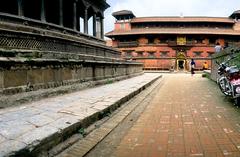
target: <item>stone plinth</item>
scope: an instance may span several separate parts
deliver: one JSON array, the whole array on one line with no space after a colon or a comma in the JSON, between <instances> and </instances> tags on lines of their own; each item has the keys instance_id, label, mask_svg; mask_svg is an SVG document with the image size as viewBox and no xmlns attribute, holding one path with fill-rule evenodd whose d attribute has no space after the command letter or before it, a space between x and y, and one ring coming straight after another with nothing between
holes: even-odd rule
<instances>
[{"instance_id":1,"label":"stone plinth","mask_svg":"<svg viewBox=\"0 0 240 157\"><path fill-rule=\"evenodd\" d=\"M131 76L142 73L142 63L128 62L120 58L120 52L112 48L105 46L104 40L66 28L55 25L49 23L45 23L31 19L23 18L4 14L0 14L2 21L0 24L0 95L11 95L19 93L34 91L41 89L49 89L64 86L72 86L90 81L98 81L108 79L113 79L118 77Z\"/></svg>"}]
</instances>

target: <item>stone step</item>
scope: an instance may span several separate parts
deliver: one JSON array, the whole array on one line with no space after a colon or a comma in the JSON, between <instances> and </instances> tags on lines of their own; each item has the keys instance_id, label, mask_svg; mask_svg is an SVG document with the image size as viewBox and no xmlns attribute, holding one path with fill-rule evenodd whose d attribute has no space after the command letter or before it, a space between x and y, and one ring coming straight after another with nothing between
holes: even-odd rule
<instances>
[{"instance_id":1,"label":"stone step","mask_svg":"<svg viewBox=\"0 0 240 157\"><path fill-rule=\"evenodd\" d=\"M63 141L68 137L107 115L137 94L161 77L161 74L155 73L156 74L147 73L140 76L117 82L101 86L72 93L45 99L16 107L8 108L0 110L0 156L36 156L43 151L49 150L54 146Z\"/></svg>"}]
</instances>

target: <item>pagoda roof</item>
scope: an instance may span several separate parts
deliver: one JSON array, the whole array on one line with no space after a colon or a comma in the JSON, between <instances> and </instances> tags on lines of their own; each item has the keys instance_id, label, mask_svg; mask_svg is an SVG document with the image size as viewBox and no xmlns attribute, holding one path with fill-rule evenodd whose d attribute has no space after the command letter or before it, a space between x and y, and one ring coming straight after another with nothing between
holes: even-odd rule
<instances>
[{"instance_id":1,"label":"pagoda roof","mask_svg":"<svg viewBox=\"0 0 240 157\"><path fill-rule=\"evenodd\" d=\"M240 10L236 10L238 11L234 11L233 14L240 14Z\"/></svg>"},{"instance_id":2,"label":"pagoda roof","mask_svg":"<svg viewBox=\"0 0 240 157\"><path fill-rule=\"evenodd\" d=\"M234 11L230 16L231 18L235 18L236 14L237 15L239 16L240 14L240 10L236 10L238 11Z\"/></svg>"},{"instance_id":3,"label":"pagoda roof","mask_svg":"<svg viewBox=\"0 0 240 157\"><path fill-rule=\"evenodd\" d=\"M132 11L128 10L123 10L119 11L112 13L113 16L128 15L134 15Z\"/></svg>"},{"instance_id":4,"label":"pagoda roof","mask_svg":"<svg viewBox=\"0 0 240 157\"><path fill-rule=\"evenodd\" d=\"M233 29L215 28L145 28L141 29L133 29L128 31L124 30L120 31L112 31L106 34L107 37L119 36L130 35L138 35L155 34L177 34L181 35L194 34L199 34L218 35L240 35L240 31L233 30Z\"/></svg>"}]
</instances>

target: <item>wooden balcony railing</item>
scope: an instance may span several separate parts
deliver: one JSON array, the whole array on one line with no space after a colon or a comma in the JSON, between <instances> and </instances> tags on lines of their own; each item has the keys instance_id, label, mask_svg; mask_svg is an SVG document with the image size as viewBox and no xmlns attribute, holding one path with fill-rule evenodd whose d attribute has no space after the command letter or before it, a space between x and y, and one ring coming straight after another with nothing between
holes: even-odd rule
<instances>
[{"instance_id":1,"label":"wooden balcony railing","mask_svg":"<svg viewBox=\"0 0 240 157\"><path fill-rule=\"evenodd\" d=\"M138 46L138 42L136 41L131 41L129 42L119 42L118 45L119 49L121 47L137 47Z\"/></svg>"},{"instance_id":2,"label":"wooden balcony railing","mask_svg":"<svg viewBox=\"0 0 240 157\"><path fill-rule=\"evenodd\" d=\"M168 41L167 44L168 42L168 46L194 46L195 45L194 41L187 41L186 44L182 45L180 45L176 42L178 41Z\"/></svg>"}]
</instances>

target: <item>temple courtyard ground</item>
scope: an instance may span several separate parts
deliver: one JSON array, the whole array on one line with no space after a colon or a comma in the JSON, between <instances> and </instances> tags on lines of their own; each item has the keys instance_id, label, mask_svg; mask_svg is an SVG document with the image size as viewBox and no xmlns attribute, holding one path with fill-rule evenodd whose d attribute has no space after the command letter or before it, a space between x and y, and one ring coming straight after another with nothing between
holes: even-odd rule
<instances>
[{"instance_id":1,"label":"temple courtyard ground","mask_svg":"<svg viewBox=\"0 0 240 157\"><path fill-rule=\"evenodd\" d=\"M193 76L184 73L176 74L163 74L163 77L147 89L132 99L132 101L115 114L104 123L84 138L60 154L59 157L66 157L81 156L92 157L96 156L101 157L192 157L240 157L240 115L239 108L233 105L232 101L224 96L219 90L215 82L203 77L199 74Z\"/></svg>"},{"instance_id":2,"label":"temple courtyard ground","mask_svg":"<svg viewBox=\"0 0 240 157\"><path fill-rule=\"evenodd\" d=\"M68 94L61 95L22 105L3 109L0 110L0 156L39 156L78 157L82 156L91 157L225 157L240 157L240 115L239 108L233 105L233 102L222 94L215 83L199 74L192 76L188 73L146 73L136 77Z\"/></svg>"}]
</instances>

